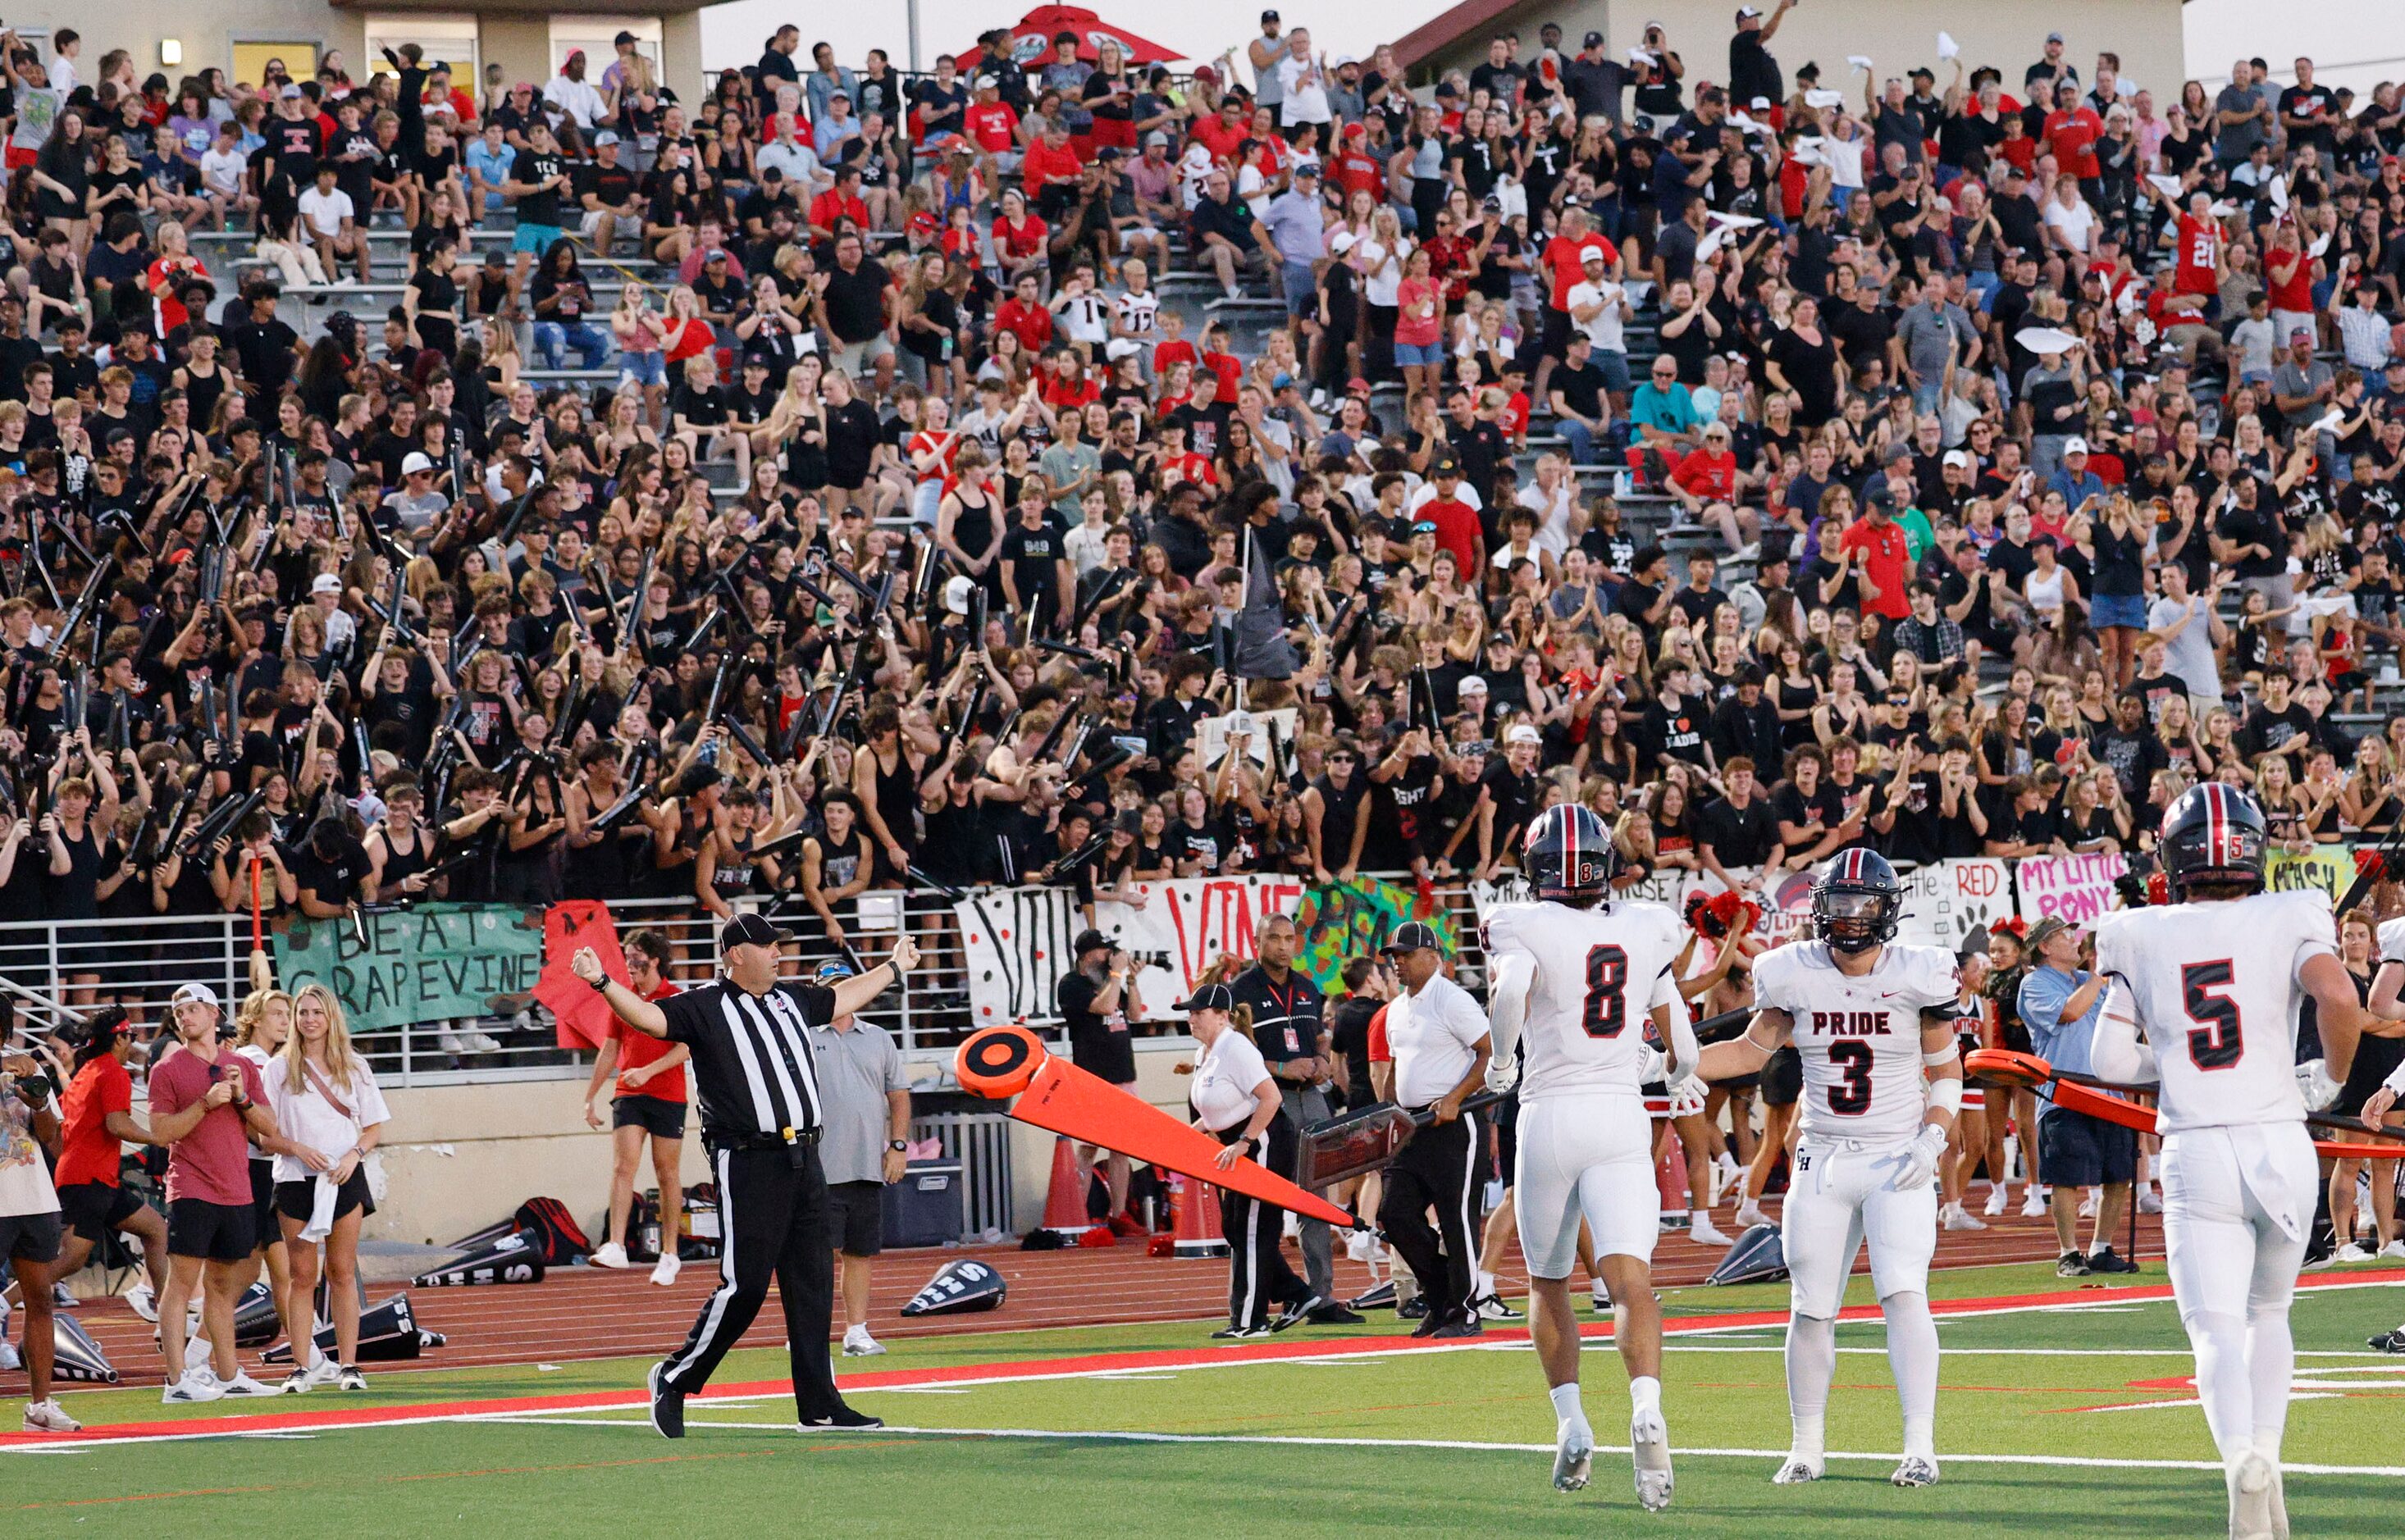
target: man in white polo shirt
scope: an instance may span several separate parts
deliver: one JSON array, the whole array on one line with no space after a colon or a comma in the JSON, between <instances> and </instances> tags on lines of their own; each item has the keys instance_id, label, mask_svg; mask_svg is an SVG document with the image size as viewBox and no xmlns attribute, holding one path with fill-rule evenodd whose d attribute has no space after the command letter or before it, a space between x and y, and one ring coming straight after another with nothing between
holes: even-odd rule
<instances>
[{"instance_id":1,"label":"man in white polo shirt","mask_svg":"<svg viewBox=\"0 0 2405 1540\"><path fill-rule=\"evenodd\" d=\"M1483 1325L1469 1306L1480 1235L1479 1199L1485 1120L1461 1104L1484 1080L1491 1046L1485 1011L1443 972L1440 937L1430 925L1414 919L1397 928L1383 951L1393 961L1403 987L1385 1008L1385 1034L1394 1063L1393 1099L1407 1112L1432 1111L1434 1121L1413 1137L1386 1170L1378 1218L1389 1243L1419 1281L1428 1309L1413 1337L1461 1337L1482 1335ZM1427 1214L1433 1208L1439 1222L1431 1226Z\"/></svg>"}]
</instances>

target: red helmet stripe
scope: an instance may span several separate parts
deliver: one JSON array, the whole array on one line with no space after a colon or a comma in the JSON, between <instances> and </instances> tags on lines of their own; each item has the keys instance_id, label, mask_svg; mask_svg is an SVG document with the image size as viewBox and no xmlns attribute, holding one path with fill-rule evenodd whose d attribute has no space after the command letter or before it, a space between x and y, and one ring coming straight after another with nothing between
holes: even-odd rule
<instances>
[{"instance_id":1,"label":"red helmet stripe","mask_svg":"<svg viewBox=\"0 0 2405 1540\"><path fill-rule=\"evenodd\" d=\"M1563 855L1562 881L1567 885L1575 885L1578 880L1579 841L1579 820L1565 809L1559 813L1558 819L1563 829Z\"/></svg>"}]
</instances>

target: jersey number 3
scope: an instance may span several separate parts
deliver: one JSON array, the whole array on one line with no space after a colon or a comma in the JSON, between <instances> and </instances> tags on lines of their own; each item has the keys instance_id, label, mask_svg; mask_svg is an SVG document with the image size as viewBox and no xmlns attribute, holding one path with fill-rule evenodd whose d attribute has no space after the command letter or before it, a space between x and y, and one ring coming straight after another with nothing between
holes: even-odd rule
<instances>
[{"instance_id":1,"label":"jersey number 3","mask_svg":"<svg viewBox=\"0 0 2405 1540\"><path fill-rule=\"evenodd\" d=\"M2191 1059L2200 1070L2219 1070L2236 1064L2243 1054L2240 1010L2234 1000L2214 991L2232 984L2233 962L2224 959L2186 965L2181 972L2183 1007L2190 1018L2201 1025L2187 1033Z\"/></svg>"},{"instance_id":2,"label":"jersey number 3","mask_svg":"<svg viewBox=\"0 0 2405 1540\"><path fill-rule=\"evenodd\" d=\"M1842 1078L1828 1086L1827 1100L1832 1112L1840 1115L1858 1116L1868 1111L1871 1102L1873 1054L1868 1043L1856 1041L1838 1041L1828 1045L1826 1052L1831 1064L1839 1071Z\"/></svg>"},{"instance_id":3,"label":"jersey number 3","mask_svg":"<svg viewBox=\"0 0 2405 1540\"><path fill-rule=\"evenodd\" d=\"M1607 1039L1618 1037L1626 1026L1625 993L1629 964L1624 948L1607 943L1591 947L1586 959L1587 990L1584 998L1582 1025L1588 1037Z\"/></svg>"}]
</instances>

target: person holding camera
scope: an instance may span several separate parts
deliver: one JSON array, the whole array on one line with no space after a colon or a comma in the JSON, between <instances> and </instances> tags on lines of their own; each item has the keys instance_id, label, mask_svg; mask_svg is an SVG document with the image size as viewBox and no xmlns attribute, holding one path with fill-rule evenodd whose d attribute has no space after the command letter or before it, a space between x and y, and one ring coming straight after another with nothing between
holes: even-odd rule
<instances>
[{"instance_id":1,"label":"person holding camera","mask_svg":"<svg viewBox=\"0 0 2405 1540\"><path fill-rule=\"evenodd\" d=\"M257 1065L219 1044L220 1004L209 986L191 982L176 988L170 1004L176 1043L153 1068L148 1079L151 1134L168 1148L168 1279L159 1299L159 1328L169 1380L162 1399L170 1406L212 1401L227 1395L272 1395L278 1393L244 1373L235 1360L233 1316L244 1265L254 1252L256 1221L248 1167L250 1135L270 1154L295 1157L320 1173L333 1166L323 1155L281 1138ZM203 1296L203 1323L212 1350L204 1362L186 1364L187 1306L197 1290Z\"/></svg>"},{"instance_id":2,"label":"person holding camera","mask_svg":"<svg viewBox=\"0 0 2405 1540\"><path fill-rule=\"evenodd\" d=\"M45 1163L43 1149L56 1145L61 1126L52 1080L37 1059L23 1053L0 1057L0 1260L8 1261L18 1278L24 1317L22 1358L30 1381L22 1425L27 1432L75 1433L81 1425L62 1409L52 1395L51 1378L54 1351L52 1281L65 1274L54 1266L60 1256L63 1234L59 1201Z\"/></svg>"},{"instance_id":3,"label":"person holding camera","mask_svg":"<svg viewBox=\"0 0 2405 1540\"><path fill-rule=\"evenodd\" d=\"M1131 1020L1142 1019L1143 1006L1135 989L1135 959L1097 929L1081 931L1074 945L1075 966L1056 986L1056 1002L1076 1067L1116 1086L1132 1091L1137 1079L1132 1046ZM1098 1157L1109 1197L1107 1225L1117 1235L1144 1235L1145 1226L1127 1212L1131 1170L1126 1155L1079 1143L1076 1153L1081 1167L1092 1172Z\"/></svg>"}]
</instances>

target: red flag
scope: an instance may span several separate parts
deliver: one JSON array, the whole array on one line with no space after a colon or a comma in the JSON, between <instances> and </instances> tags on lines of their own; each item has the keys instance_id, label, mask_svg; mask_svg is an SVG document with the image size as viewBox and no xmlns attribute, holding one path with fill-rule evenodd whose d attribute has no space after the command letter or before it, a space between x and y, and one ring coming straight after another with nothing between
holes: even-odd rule
<instances>
[{"instance_id":1,"label":"red flag","mask_svg":"<svg viewBox=\"0 0 2405 1540\"><path fill-rule=\"evenodd\" d=\"M608 973L624 983L627 972L624 957L607 904L598 901L570 901L549 905L544 921L544 963L533 993L556 1017L556 1046L570 1049L597 1049L609 1039L614 1015L603 997L573 974L569 962L578 949L588 946L595 950Z\"/></svg>"}]
</instances>

